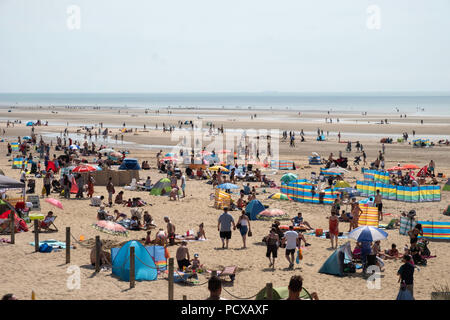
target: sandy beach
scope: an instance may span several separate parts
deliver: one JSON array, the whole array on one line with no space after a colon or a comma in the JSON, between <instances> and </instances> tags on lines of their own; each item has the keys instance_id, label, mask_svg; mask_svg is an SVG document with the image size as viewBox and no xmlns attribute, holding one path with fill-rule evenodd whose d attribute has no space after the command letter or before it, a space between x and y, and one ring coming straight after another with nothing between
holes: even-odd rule
<instances>
[{"instance_id":1,"label":"sandy beach","mask_svg":"<svg viewBox=\"0 0 450 320\"><path fill-rule=\"evenodd\" d=\"M7 176L19 180L21 170L11 169L11 157L7 157L7 143L31 134L31 129L24 124L29 121L49 121L49 126L35 126L35 134L54 146L59 135L67 128L73 140L84 141L84 133L76 133L80 126L98 127L101 121L110 130L108 147L130 150L130 157L148 161L151 167L150 171L140 171L140 179L150 176L154 183L166 175L156 169L156 154L161 148L164 154L172 150L168 147L177 144L169 132L162 133L162 124L177 126L178 121L201 121L204 128L209 121L217 127L223 126L225 130L252 129L267 129L298 132L304 129L306 141L302 143L297 139L295 148L289 148L289 141L279 143L279 155L281 160L293 160L298 169L288 171L297 174L301 178L309 178L312 171L319 172L319 166L308 166L308 157L314 151L326 158L331 153L337 156L340 150L353 167L353 158L359 154L354 147L351 153L345 151L346 143L338 143L337 133L341 131L341 141L362 142L369 163L375 160L381 147L380 137L394 138L394 144L386 144L385 161L386 169L401 163L412 163L422 167L434 159L437 172L450 176L450 146L437 145L430 148L413 148L409 143L397 143L403 132L408 132L410 142L414 137L429 138L434 142L450 138L450 117L410 116L402 118L395 113L363 116L359 114L298 113L293 111L215 110L184 110L160 110L159 115L152 110L145 113L145 109L127 109L119 114L117 109L81 109L20 107L8 112L8 108L0 108L0 132L4 141L0 143L0 167ZM311 292L316 291L321 299L344 300L391 300L396 298L399 289L397 271L401 264L399 260L387 260L381 276L381 289L369 289L360 271L349 276L339 277L318 273L319 268L332 252L329 240L309 235L305 236L311 246L303 248L304 259L291 270L287 269L288 263L284 256L284 249L279 249L276 270L268 269L268 260L265 256L266 249L261 240L269 232L271 221L251 221L253 236L248 239L248 249L241 249L242 241L238 231L233 232L229 250L222 250L216 222L222 211L214 208L210 196L214 189L207 182L187 179L186 196L179 201L169 201L168 197L151 196L148 192L125 191L125 198L140 197L151 205L143 208L150 212L157 226L165 229L164 216L170 216L179 233L197 229L200 223L204 222L207 240L188 243L191 256L198 252L200 261L211 270L220 270L223 266L238 265L238 270L234 284L224 288L236 297L252 297L270 281L274 287L287 286L291 275L301 274L304 279L304 287ZM90 250L77 243L71 253L71 265L79 266L81 271L81 289L69 290L66 284L68 277L64 251L37 254L29 243L34 241L34 234L30 231L16 235L16 244L0 243L1 294L12 292L20 299L30 299L33 290L37 299L91 299L100 300L123 299L168 299L168 280L137 282L135 289L129 290L129 284L112 276L110 269L96 274L90 263ZM54 239L65 242L65 227L71 227L71 232L77 240L81 236L90 242L99 234L103 240L111 240L118 244L127 240L145 238L146 231L131 231L128 238L101 233L90 226L96 221L97 208L91 207L88 199L61 199L63 210L52 207L41 198L42 214L52 209L57 217L58 233L40 233L40 240ZM428 245L434 257L415 274L414 294L416 299L429 300L436 286L450 284L447 269L450 262L449 243L433 241ZM299 211L314 228L328 229L329 206L266 199L279 189L260 188L260 183L249 184L257 187L257 199L269 207L283 209L292 219ZM383 200L386 223L393 217L399 217L401 212L416 209L418 220L450 221L442 213L450 202L450 192L442 191L441 202L417 203ZM175 299L181 299L184 294L189 299L204 299L209 295L206 286L189 286L175 283ZM382 250L389 249L393 242L401 249L410 241L397 230L388 230L389 238L381 242ZM363 178L360 171L352 171L344 177L352 185ZM266 170L267 175L279 185L281 176L287 172ZM317 128L324 131L327 141L316 142ZM95 195L108 195L105 186L95 186ZM134 132L124 133L122 143L120 130L124 124ZM175 257L177 246L169 246L170 257ZM38 195L43 185L42 179L36 178ZM339 239L339 245L349 241L354 248L355 240ZM348 231L348 223L340 223L340 231ZM98 146L104 142L100 135L94 143ZM234 299L227 291L221 295L227 299ZM448 178L439 178L439 185L443 186ZM8 121L22 121L7 128ZM236 222L240 212L232 211ZM200 283L205 283L206 277L200 274ZM388 119L388 124L379 124L382 119ZM129 208L119 208L129 215ZM333 119L333 123L327 123L324 118ZM62 154L51 149L50 154ZM119 137L117 144L114 139L116 133ZM257 117L251 120L251 115L256 113ZM51 196L60 199L57 194Z\"/></svg>"}]
</instances>

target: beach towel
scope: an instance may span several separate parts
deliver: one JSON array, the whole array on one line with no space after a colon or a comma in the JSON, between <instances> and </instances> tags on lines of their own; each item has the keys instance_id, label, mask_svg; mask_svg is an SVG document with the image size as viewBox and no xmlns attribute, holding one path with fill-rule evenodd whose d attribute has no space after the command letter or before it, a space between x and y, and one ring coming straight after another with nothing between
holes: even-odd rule
<instances>
[{"instance_id":1,"label":"beach towel","mask_svg":"<svg viewBox=\"0 0 450 320\"><path fill-rule=\"evenodd\" d=\"M408 231L412 230L415 227L416 223L414 219L412 219L405 217L401 217L400 220L400 225L399 234L402 235L408 235Z\"/></svg>"}]
</instances>

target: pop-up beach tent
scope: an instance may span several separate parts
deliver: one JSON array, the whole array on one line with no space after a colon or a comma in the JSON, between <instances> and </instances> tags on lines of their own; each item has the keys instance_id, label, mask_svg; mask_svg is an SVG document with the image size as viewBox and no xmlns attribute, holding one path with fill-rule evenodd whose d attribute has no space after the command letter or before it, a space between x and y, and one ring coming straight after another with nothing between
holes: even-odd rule
<instances>
[{"instance_id":1,"label":"pop-up beach tent","mask_svg":"<svg viewBox=\"0 0 450 320\"><path fill-rule=\"evenodd\" d=\"M139 164L137 159L129 158L125 158L119 168L119 170L141 170L141 168Z\"/></svg>"},{"instance_id":2,"label":"pop-up beach tent","mask_svg":"<svg viewBox=\"0 0 450 320\"><path fill-rule=\"evenodd\" d=\"M246 212L247 217L248 216L250 220L257 220L257 215L261 212L265 210L265 208L263 204L258 200L255 199L255 200L250 201L247 205L245 210Z\"/></svg>"},{"instance_id":3,"label":"pop-up beach tent","mask_svg":"<svg viewBox=\"0 0 450 320\"><path fill-rule=\"evenodd\" d=\"M155 195L159 196L160 195L169 195L172 189L171 187L171 183L170 179L166 178L162 178L153 186L150 192L150 195Z\"/></svg>"},{"instance_id":4,"label":"pop-up beach tent","mask_svg":"<svg viewBox=\"0 0 450 320\"><path fill-rule=\"evenodd\" d=\"M333 253L325 262L320 269L318 273L332 274L330 275L344 276L344 264L352 261L352 254L350 244L350 242L348 242L341 246L333 252Z\"/></svg>"},{"instance_id":5,"label":"pop-up beach tent","mask_svg":"<svg viewBox=\"0 0 450 320\"><path fill-rule=\"evenodd\" d=\"M111 248L112 269L112 273L124 281L130 281L130 247L135 247L135 281L150 280L157 280L157 271L158 269L153 258L148 250L139 242L133 240L126 243L120 248Z\"/></svg>"}]
</instances>

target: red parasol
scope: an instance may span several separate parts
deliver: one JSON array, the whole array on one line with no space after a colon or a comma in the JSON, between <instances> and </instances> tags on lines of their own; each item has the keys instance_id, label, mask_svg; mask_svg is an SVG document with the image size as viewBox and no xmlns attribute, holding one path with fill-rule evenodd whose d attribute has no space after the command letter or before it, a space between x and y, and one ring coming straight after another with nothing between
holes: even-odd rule
<instances>
[{"instance_id":1,"label":"red parasol","mask_svg":"<svg viewBox=\"0 0 450 320\"><path fill-rule=\"evenodd\" d=\"M89 172L96 171L98 170L94 167L90 165L80 165L76 167L71 171L76 173Z\"/></svg>"}]
</instances>

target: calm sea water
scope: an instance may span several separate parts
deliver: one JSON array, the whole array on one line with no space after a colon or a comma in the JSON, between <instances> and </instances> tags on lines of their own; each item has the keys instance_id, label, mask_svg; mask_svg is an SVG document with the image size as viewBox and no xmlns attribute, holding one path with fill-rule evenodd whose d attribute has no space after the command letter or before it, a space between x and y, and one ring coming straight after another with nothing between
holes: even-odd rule
<instances>
[{"instance_id":1,"label":"calm sea water","mask_svg":"<svg viewBox=\"0 0 450 320\"><path fill-rule=\"evenodd\" d=\"M105 94L68 94L32 94L0 93L0 106L8 107L15 106L87 106L143 108L155 109L164 108L192 108L239 109L260 109L293 110L306 112L311 111L336 111L354 113L366 112L371 113L406 113L410 115L418 114L423 115L443 115L450 116L450 94L404 94L400 93L386 94L362 94L344 93L340 94L320 93L193 93L148 94L140 93L121 94L117 93Z\"/></svg>"}]
</instances>

